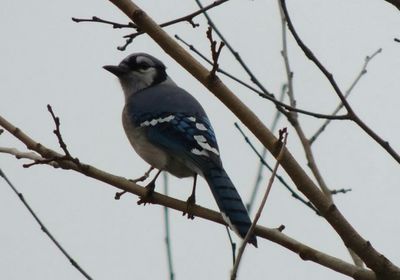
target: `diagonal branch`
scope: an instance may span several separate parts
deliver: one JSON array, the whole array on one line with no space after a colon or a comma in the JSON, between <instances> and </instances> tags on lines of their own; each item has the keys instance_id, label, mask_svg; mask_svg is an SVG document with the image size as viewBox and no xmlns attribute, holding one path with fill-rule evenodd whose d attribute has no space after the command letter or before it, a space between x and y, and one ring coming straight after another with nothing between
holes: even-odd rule
<instances>
[{"instance_id":1,"label":"diagonal branch","mask_svg":"<svg viewBox=\"0 0 400 280\"><path fill-rule=\"evenodd\" d=\"M168 54L207 88L229 108L276 158L278 156L279 148L277 139L256 115L216 77L211 80L209 78L209 71L189 54L150 18L147 14L131 1L127 0L109 0L129 17L136 24L144 31ZM395 280L400 279L400 269L374 248L371 243L364 239L345 218L333 203L329 201L323 193L318 188L305 171L285 147L283 154L283 158L280 163L301 192L314 204L321 214L335 230L342 239L345 244L357 253L369 267L373 269L382 279L386 279Z\"/></svg>"},{"instance_id":2,"label":"diagonal branch","mask_svg":"<svg viewBox=\"0 0 400 280\"><path fill-rule=\"evenodd\" d=\"M255 227L257 224L262 212L264 208L274 181L279 166L279 162L283 153L283 148L286 146L288 133L287 132L287 127L279 131L280 135L280 141L282 146L278 156L274 167L271 175L265 192L258 210L257 211L254 219L239 249L236 261L235 260L234 266L231 273L231 280L235 280L237 275L238 267L239 269L240 262L249 239L253 234Z\"/></svg>"},{"instance_id":3,"label":"diagonal branch","mask_svg":"<svg viewBox=\"0 0 400 280\"><path fill-rule=\"evenodd\" d=\"M272 102L277 106L278 110L282 107L288 111L292 111L317 118L335 120L344 120L349 119L348 115L338 115L336 116L323 114L309 111L294 107L284 103L280 100L276 99L274 95L267 94L257 89L245 82L236 77L224 70L219 67L215 71L228 77L242 85L247 88L256 93L261 97L266 99ZM174 37L188 47L205 61L212 66L215 64L204 55L200 52L192 45L189 44L177 35Z\"/></svg>"},{"instance_id":4,"label":"diagonal branch","mask_svg":"<svg viewBox=\"0 0 400 280\"><path fill-rule=\"evenodd\" d=\"M365 60L361 70L349 88L345 93L345 98L347 99L349 95L350 95L354 88L365 74L367 73L367 67L370 61L376 56L380 53L382 52L382 48L377 49L372 55L368 56L365 57ZM309 138L310 145L312 145L314 141L318 138L320 134L324 131L331 121L330 120L326 120L321 127L317 130L313 136ZM335 109L332 113L332 115L336 115L343 107L343 103L340 103Z\"/></svg>"},{"instance_id":5,"label":"diagonal branch","mask_svg":"<svg viewBox=\"0 0 400 280\"><path fill-rule=\"evenodd\" d=\"M0 175L6 182L12 190L19 198L25 207L30 213L35 220L39 225L41 229L50 239L54 244L68 260L86 279L91 280L92 278L75 260L66 250L58 240L54 236L44 224L30 205L26 200L22 193L15 187L2 170L0 167ZM22 156L33 156L26 153Z\"/></svg>"},{"instance_id":6,"label":"diagonal branch","mask_svg":"<svg viewBox=\"0 0 400 280\"><path fill-rule=\"evenodd\" d=\"M312 210L318 215L320 215L315 207L310 202L305 200L295 192L283 178L283 177L278 174L275 174L275 176L286 189L291 193L292 197L298 200L306 206L310 208ZM238 124L234 123L235 126L243 137L246 142L255 153L259 159L261 163L261 165L267 167L268 170L273 171L273 168L266 162L264 158L257 150L253 144L245 134ZM247 204L248 211L250 212L252 204L253 204L254 200L253 195L252 198L251 203Z\"/></svg>"},{"instance_id":7,"label":"diagonal branch","mask_svg":"<svg viewBox=\"0 0 400 280\"><path fill-rule=\"evenodd\" d=\"M344 261L319 251L299 242L284 234L279 229L271 229L258 225L255 229L255 234L260 237L270 240L275 243L279 244L297 254L304 260L310 260L338 272L358 280L377 280L374 273L370 270L357 267ZM72 170L138 196L142 196L146 194L146 189L122 177L110 174L87 164L82 163L78 164L72 160L59 161L59 166L64 169ZM9 132L20 141L25 144L27 148L39 154L44 158L60 158L62 155L52 150L37 142L31 138L21 130L13 125L0 115L0 126ZM187 211L187 202L183 201L154 192L152 199L153 203L183 212ZM220 213L208 209L194 204L191 209L192 215L227 226Z\"/></svg>"},{"instance_id":8,"label":"diagonal branch","mask_svg":"<svg viewBox=\"0 0 400 280\"><path fill-rule=\"evenodd\" d=\"M313 53L305 44L301 39L297 33L290 19L286 5L286 0L280 0L287 21L288 27L297 43L307 57L313 62L329 81L335 92L346 109L349 115L351 120L355 122L359 127L373 139L384 149L391 155L393 159L400 163L400 155L390 146L389 142L384 140L359 118L357 114L355 113L342 92L333 76L318 59Z\"/></svg>"}]
</instances>

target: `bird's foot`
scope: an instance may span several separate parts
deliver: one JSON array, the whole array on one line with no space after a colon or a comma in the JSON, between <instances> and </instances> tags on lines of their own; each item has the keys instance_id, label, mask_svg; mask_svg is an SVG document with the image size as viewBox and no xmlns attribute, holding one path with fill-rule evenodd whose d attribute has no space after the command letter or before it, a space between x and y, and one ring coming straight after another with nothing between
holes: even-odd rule
<instances>
[{"instance_id":1,"label":"bird's foot","mask_svg":"<svg viewBox=\"0 0 400 280\"><path fill-rule=\"evenodd\" d=\"M148 171L144 173L144 175L136 179L127 179L131 182L135 183L145 181L149 176L151 172L154 168L152 166ZM124 195L127 192L125 191L120 191L122 192L117 192L114 197L115 200L119 200L123 194Z\"/></svg>"},{"instance_id":2,"label":"bird's foot","mask_svg":"<svg viewBox=\"0 0 400 280\"><path fill-rule=\"evenodd\" d=\"M139 205L145 205L148 203L152 203L153 199L152 196L154 192L155 186L154 180L145 187L146 191L144 195L140 197L140 198L137 203Z\"/></svg>"},{"instance_id":3,"label":"bird's foot","mask_svg":"<svg viewBox=\"0 0 400 280\"><path fill-rule=\"evenodd\" d=\"M149 175L148 175L147 171L144 175L136 179L128 179L129 181L134 183L141 182L147 179ZM128 191L123 191L115 193L114 199L117 200L118 200Z\"/></svg>"},{"instance_id":4,"label":"bird's foot","mask_svg":"<svg viewBox=\"0 0 400 280\"><path fill-rule=\"evenodd\" d=\"M146 180L149 176L151 172L154 168L152 166L148 171L144 173L144 175L136 179L130 179L128 180L134 183L141 182L142 182Z\"/></svg>"},{"instance_id":5,"label":"bird's foot","mask_svg":"<svg viewBox=\"0 0 400 280\"><path fill-rule=\"evenodd\" d=\"M187 215L187 218L190 219L194 219L195 216L191 213L191 208L195 205L196 199L195 200L195 195L192 194L187 200L186 203L186 211L182 214L183 216Z\"/></svg>"}]
</instances>

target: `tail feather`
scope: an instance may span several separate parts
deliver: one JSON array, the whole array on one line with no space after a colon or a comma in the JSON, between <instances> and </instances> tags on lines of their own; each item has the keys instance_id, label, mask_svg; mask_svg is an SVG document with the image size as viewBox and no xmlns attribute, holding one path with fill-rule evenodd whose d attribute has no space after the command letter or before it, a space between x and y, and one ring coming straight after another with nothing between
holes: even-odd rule
<instances>
[{"instance_id":1,"label":"tail feather","mask_svg":"<svg viewBox=\"0 0 400 280\"><path fill-rule=\"evenodd\" d=\"M251 221L241 198L229 177L221 165L216 167L209 169L207 173L204 176L209 185L218 206L224 219L233 230L240 236L244 238L248 231L251 225ZM257 247L257 241L255 235L252 235L248 242Z\"/></svg>"}]
</instances>

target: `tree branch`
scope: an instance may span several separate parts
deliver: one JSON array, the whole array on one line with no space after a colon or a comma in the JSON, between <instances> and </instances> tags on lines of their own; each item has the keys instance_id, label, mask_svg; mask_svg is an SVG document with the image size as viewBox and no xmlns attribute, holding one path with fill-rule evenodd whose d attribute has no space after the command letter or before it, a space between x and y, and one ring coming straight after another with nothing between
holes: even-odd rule
<instances>
[{"instance_id":1,"label":"tree branch","mask_svg":"<svg viewBox=\"0 0 400 280\"><path fill-rule=\"evenodd\" d=\"M377 49L372 55L368 56L365 57L365 60L361 70L353 82L345 93L345 98L347 99L349 95L350 95L354 88L365 74L367 73L367 67L370 61L376 56L380 53L382 52L382 48ZM332 121L327 119L320 128L314 134L309 140L311 146L313 143L326 128L329 124ZM340 103L335 109L332 113L332 115L336 115L343 107L343 103Z\"/></svg>"},{"instance_id":2,"label":"tree branch","mask_svg":"<svg viewBox=\"0 0 400 280\"><path fill-rule=\"evenodd\" d=\"M288 111L292 111L296 112L313 117L317 118L335 120L344 120L349 119L348 115L328 115L309 111L294 107L284 103L280 100L276 99L273 94L268 94L259 90L248 84L224 70L219 67L216 70L216 72L220 73L230 78L259 95L259 96L268 100L272 102L276 105L278 110L282 111L284 107ZM215 64L204 55L200 52L192 45L189 44L177 35L174 37L188 47L205 61L212 66Z\"/></svg>"},{"instance_id":3,"label":"tree branch","mask_svg":"<svg viewBox=\"0 0 400 280\"><path fill-rule=\"evenodd\" d=\"M362 269L339 259L319 251L299 242L284 234L278 229L271 229L261 226L256 226L255 233L259 237L270 240L275 243L279 244L297 254L304 260L310 260L338 272L358 280L377 280L374 273L367 269ZM78 164L72 160L64 160L59 162L59 167L69 170L73 170L87 176L103 182L130 193L140 196L146 195L146 189L122 177L111 174L84 163ZM27 148L39 154L44 158L58 158L63 156L54 151L35 141L22 131L0 116L0 126L9 132L26 145ZM183 201L154 192L152 198L152 202L181 212L187 211L187 202ZM208 209L197 205L193 205L190 210L195 216L227 226L220 213Z\"/></svg>"},{"instance_id":4,"label":"tree branch","mask_svg":"<svg viewBox=\"0 0 400 280\"><path fill-rule=\"evenodd\" d=\"M207 88L229 108L276 158L279 152L279 145L277 140L274 136L255 114L243 103L216 77L211 80L209 78L209 71L199 63L176 42L163 30L142 10L135 4L128 0L109 0L115 5L154 40L160 47ZM280 163L290 177L299 189L316 207L340 236L345 244L357 253L369 267L370 267L383 279L394 280L400 279L400 269L391 262L380 253L366 240L362 237L344 217L334 204L329 201L326 197L318 188L287 149L285 148Z\"/></svg>"},{"instance_id":5,"label":"tree branch","mask_svg":"<svg viewBox=\"0 0 400 280\"><path fill-rule=\"evenodd\" d=\"M282 156L283 148L286 146L288 133L287 132L287 128L283 128L285 129L280 130L280 141L282 146L277 159L271 175L265 192L258 210L257 211L253 221L244 239L243 240L238 252L237 258L234 264L231 274L231 280L235 280L236 278L241 259L247 244L250 238L253 234L254 230L256 226L267 201L273 183L276 176L279 165L280 157Z\"/></svg>"},{"instance_id":6,"label":"tree branch","mask_svg":"<svg viewBox=\"0 0 400 280\"><path fill-rule=\"evenodd\" d=\"M318 68L322 72L329 82L345 108L346 108L351 120L355 122L359 127L373 139L384 149L391 155L393 159L400 163L400 155L390 146L389 142L384 140L377 134L367 125L362 121L354 111L346 99L333 76L318 59L313 53L305 44L301 39L297 33L292 23L288 13L285 0L280 0L287 21L288 27L297 43L304 53Z\"/></svg>"},{"instance_id":7,"label":"tree branch","mask_svg":"<svg viewBox=\"0 0 400 280\"><path fill-rule=\"evenodd\" d=\"M76 269L83 275L86 279L91 280L92 278L75 260L65 249L44 224L34 211L26 200L22 193L17 190L17 189L8 178L4 173L0 167L0 177L2 177L7 183L13 191L19 198L25 207L30 213L35 220L39 225L41 229L50 239L53 243ZM22 155L28 157L33 156L26 153Z\"/></svg>"}]
</instances>

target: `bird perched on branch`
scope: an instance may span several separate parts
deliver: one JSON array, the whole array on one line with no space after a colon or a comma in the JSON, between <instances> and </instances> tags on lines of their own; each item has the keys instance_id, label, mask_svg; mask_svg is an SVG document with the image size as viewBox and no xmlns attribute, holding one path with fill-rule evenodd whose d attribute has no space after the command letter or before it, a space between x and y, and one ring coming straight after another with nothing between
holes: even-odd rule
<instances>
[{"instance_id":1,"label":"bird perched on branch","mask_svg":"<svg viewBox=\"0 0 400 280\"><path fill-rule=\"evenodd\" d=\"M238 235L244 238L251 224L247 211L237 191L223 167L214 131L204 110L197 100L185 90L177 86L167 74L165 65L159 60L150 55L143 53L135 53L125 58L118 66L107 65L103 67L118 77L125 96L125 105L122 115L123 127L130 142L135 150L151 167L160 170L147 187L149 197L154 189L154 183L161 171L166 171L180 178L185 177L194 177L192 195L188 198L187 216L193 218L190 212L190 205L195 204L195 191L197 175L202 176L207 182L225 221ZM256 236L252 235L249 242L257 247ZM139 202L146 203L146 197L142 197Z\"/></svg>"}]
</instances>

